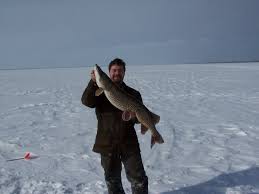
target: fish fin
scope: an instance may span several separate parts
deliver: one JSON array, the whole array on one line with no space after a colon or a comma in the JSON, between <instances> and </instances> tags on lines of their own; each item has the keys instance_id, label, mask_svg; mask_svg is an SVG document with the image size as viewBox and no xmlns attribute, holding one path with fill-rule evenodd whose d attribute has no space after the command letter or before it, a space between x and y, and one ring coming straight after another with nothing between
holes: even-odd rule
<instances>
[{"instance_id":1,"label":"fish fin","mask_svg":"<svg viewBox=\"0 0 259 194\"><path fill-rule=\"evenodd\" d=\"M95 92L95 96L100 96L104 91L102 88L98 88Z\"/></svg>"},{"instance_id":2,"label":"fish fin","mask_svg":"<svg viewBox=\"0 0 259 194\"><path fill-rule=\"evenodd\" d=\"M122 116L123 121L129 121L131 118L131 113L128 111L123 111Z\"/></svg>"},{"instance_id":3,"label":"fish fin","mask_svg":"<svg viewBox=\"0 0 259 194\"><path fill-rule=\"evenodd\" d=\"M155 123L153 124L157 124L160 120L160 116L152 112L151 113L153 122Z\"/></svg>"},{"instance_id":4,"label":"fish fin","mask_svg":"<svg viewBox=\"0 0 259 194\"><path fill-rule=\"evenodd\" d=\"M141 134L143 134L143 135L147 132L148 128L142 124L141 125Z\"/></svg>"}]
</instances>

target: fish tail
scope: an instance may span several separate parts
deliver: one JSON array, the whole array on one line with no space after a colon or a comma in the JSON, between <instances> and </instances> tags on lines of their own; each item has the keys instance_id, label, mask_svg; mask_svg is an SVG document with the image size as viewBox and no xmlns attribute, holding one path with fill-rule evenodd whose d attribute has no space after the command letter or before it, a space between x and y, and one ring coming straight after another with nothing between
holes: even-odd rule
<instances>
[{"instance_id":1,"label":"fish tail","mask_svg":"<svg viewBox=\"0 0 259 194\"><path fill-rule=\"evenodd\" d=\"M151 140L151 149L153 147L155 143L161 144L164 143L163 137L158 133L154 135L152 133Z\"/></svg>"}]
</instances>

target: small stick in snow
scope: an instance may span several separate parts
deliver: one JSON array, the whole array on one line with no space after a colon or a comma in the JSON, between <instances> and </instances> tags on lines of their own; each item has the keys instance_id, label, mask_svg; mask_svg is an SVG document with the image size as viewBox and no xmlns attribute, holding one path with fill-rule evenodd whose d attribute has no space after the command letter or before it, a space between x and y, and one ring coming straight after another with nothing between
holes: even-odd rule
<instances>
[{"instance_id":1,"label":"small stick in snow","mask_svg":"<svg viewBox=\"0 0 259 194\"><path fill-rule=\"evenodd\" d=\"M5 161L7 161L7 162L11 161L22 160L29 160L38 158L40 156L37 156L29 152L26 152L24 156L25 157L10 159Z\"/></svg>"}]
</instances>

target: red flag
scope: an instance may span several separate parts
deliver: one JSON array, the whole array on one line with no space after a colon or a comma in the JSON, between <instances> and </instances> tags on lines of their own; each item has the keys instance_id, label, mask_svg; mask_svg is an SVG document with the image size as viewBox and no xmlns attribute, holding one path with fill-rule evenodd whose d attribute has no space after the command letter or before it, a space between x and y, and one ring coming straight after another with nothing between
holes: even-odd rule
<instances>
[{"instance_id":1,"label":"red flag","mask_svg":"<svg viewBox=\"0 0 259 194\"><path fill-rule=\"evenodd\" d=\"M12 159L6 160L8 161L23 160L24 159L25 160L29 160L38 158L39 156L33 154L29 152L26 152L24 156L24 157Z\"/></svg>"}]
</instances>

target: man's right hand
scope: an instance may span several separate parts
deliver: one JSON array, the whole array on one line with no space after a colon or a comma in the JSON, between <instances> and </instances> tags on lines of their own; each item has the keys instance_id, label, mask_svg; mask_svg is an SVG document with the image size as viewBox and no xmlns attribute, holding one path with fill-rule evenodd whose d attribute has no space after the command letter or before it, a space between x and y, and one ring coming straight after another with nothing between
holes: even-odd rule
<instances>
[{"instance_id":1,"label":"man's right hand","mask_svg":"<svg viewBox=\"0 0 259 194\"><path fill-rule=\"evenodd\" d=\"M93 82L96 82L96 78L94 72L94 70L92 70L91 73L91 78Z\"/></svg>"}]
</instances>

